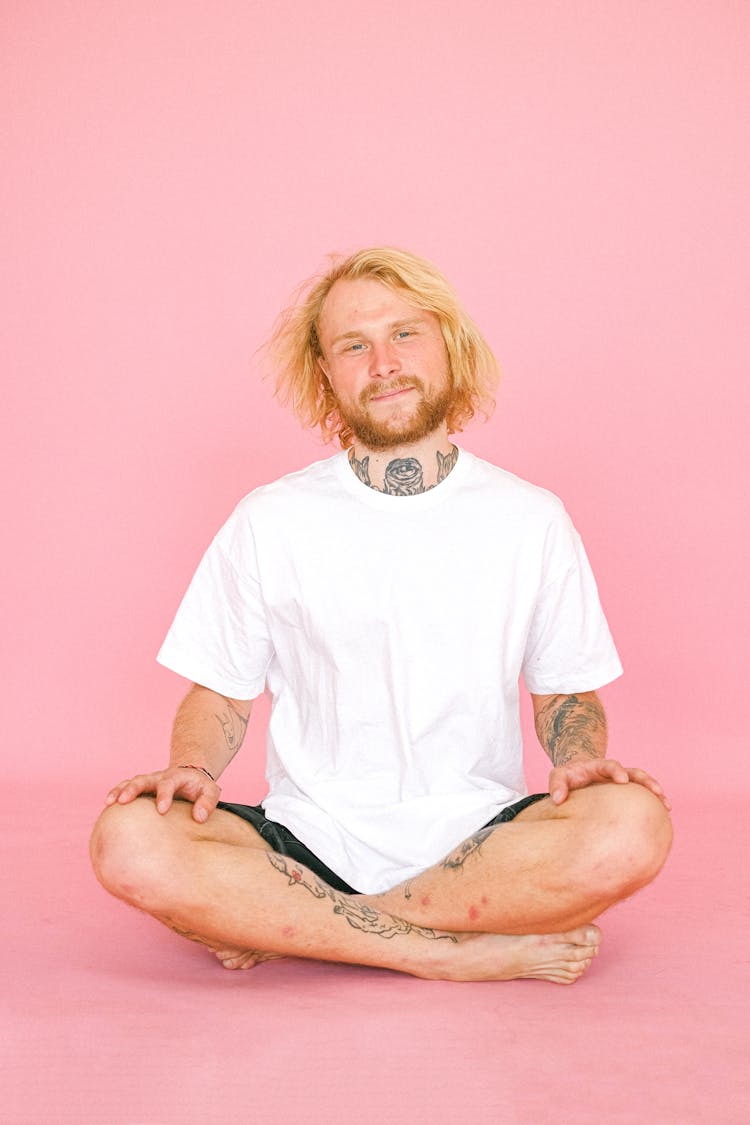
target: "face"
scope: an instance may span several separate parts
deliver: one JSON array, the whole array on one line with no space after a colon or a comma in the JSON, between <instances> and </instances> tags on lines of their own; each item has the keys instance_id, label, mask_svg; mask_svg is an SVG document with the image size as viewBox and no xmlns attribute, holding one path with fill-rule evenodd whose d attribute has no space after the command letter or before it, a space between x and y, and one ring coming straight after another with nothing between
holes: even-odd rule
<instances>
[{"instance_id":1,"label":"face","mask_svg":"<svg viewBox=\"0 0 750 1125\"><path fill-rule=\"evenodd\" d=\"M400 294L372 278L336 281L325 299L318 332L323 355L320 363L336 398L339 414L362 444L373 450L385 450L420 440L437 430L444 422L452 400L449 359L437 316L410 303Z\"/></svg>"}]
</instances>

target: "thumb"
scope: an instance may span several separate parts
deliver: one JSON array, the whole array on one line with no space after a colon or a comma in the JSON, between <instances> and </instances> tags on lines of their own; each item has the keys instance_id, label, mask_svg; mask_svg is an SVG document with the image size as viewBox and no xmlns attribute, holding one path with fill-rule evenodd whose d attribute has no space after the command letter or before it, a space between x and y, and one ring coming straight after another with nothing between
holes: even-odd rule
<instances>
[{"instance_id":1,"label":"thumb","mask_svg":"<svg viewBox=\"0 0 750 1125\"><path fill-rule=\"evenodd\" d=\"M549 782L550 796L554 803L559 805L564 802L569 792L569 788L563 771L556 769L550 772Z\"/></svg>"}]
</instances>

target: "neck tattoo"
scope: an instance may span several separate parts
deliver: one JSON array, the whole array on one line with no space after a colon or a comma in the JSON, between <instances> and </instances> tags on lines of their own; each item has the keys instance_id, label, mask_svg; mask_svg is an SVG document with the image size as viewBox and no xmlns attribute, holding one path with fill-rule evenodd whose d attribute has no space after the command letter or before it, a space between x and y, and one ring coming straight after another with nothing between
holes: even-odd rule
<instances>
[{"instance_id":1,"label":"neck tattoo","mask_svg":"<svg viewBox=\"0 0 750 1125\"><path fill-rule=\"evenodd\" d=\"M451 452L447 454L436 451L437 467L437 475L436 484L427 486L424 484L422 463L415 457L395 458L386 466L382 488L372 483L369 472L369 454L360 460L356 458L353 448L349 453L349 461L358 479L372 489L386 494L404 496L416 495L428 491L444 480L455 466L458 456L458 447L452 446Z\"/></svg>"}]
</instances>

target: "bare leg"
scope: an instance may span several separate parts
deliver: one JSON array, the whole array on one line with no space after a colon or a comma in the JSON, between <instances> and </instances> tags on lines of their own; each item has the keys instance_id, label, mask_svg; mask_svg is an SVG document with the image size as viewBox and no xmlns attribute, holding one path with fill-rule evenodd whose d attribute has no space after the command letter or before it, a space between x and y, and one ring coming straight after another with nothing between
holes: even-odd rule
<instances>
[{"instance_id":1,"label":"bare leg","mask_svg":"<svg viewBox=\"0 0 750 1125\"><path fill-rule=\"evenodd\" d=\"M140 798L129 805L109 807L100 817L92 838L92 857L98 878L111 892L160 919L174 929L217 950L271 951L281 954L386 967L433 979L471 980L510 979L521 976L572 983L594 957L600 936L596 927L586 926L567 933L517 937L491 933L452 932L409 920L370 905L364 896L349 896L333 890L305 868L269 850L251 826L221 809L203 827L191 819L189 806L178 802L165 817L157 813L151 799Z\"/></svg>"},{"instance_id":2,"label":"bare leg","mask_svg":"<svg viewBox=\"0 0 750 1125\"><path fill-rule=\"evenodd\" d=\"M511 822L479 831L452 851L441 863L381 895L363 897L370 904L399 914L412 921L455 931L470 929L508 934L547 933L568 930L597 918L604 910L650 882L664 864L673 836L669 817L661 802L645 788L631 782L627 785L599 784L573 792L560 807L548 799L527 807Z\"/></svg>"},{"instance_id":3,"label":"bare leg","mask_svg":"<svg viewBox=\"0 0 750 1125\"><path fill-rule=\"evenodd\" d=\"M443 861L414 878L382 894L357 896L360 902L413 923L455 933L479 931L508 937L516 934L527 955L546 943L541 934L566 936L578 931L612 905L652 880L666 859L672 837L670 820L661 802L640 785L600 784L573 793L561 807L545 800L527 808L512 822L479 831L456 847ZM245 967L248 955L237 949L225 951L221 958L228 967Z\"/></svg>"}]
</instances>

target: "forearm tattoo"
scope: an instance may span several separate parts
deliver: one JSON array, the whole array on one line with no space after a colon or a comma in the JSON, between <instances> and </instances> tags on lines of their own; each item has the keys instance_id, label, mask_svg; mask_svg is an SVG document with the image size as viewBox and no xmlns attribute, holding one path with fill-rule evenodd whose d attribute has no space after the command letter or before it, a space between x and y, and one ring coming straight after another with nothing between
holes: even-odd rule
<instances>
[{"instance_id":1,"label":"forearm tattoo","mask_svg":"<svg viewBox=\"0 0 750 1125\"><path fill-rule=\"evenodd\" d=\"M240 714L233 705L231 701L227 699L225 712L214 713L222 728L227 747L235 752L241 746L248 724L248 719Z\"/></svg>"},{"instance_id":2,"label":"forearm tattoo","mask_svg":"<svg viewBox=\"0 0 750 1125\"><path fill-rule=\"evenodd\" d=\"M487 827L480 830L462 843L442 861L441 865L444 870L462 870L467 859L474 854L480 854L481 846L492 832L494 827Z\"/></svg>"},{"instance_id":3,"label":"forearm tattoo","mask_svg":"<svg viewBox=\"0 0 750 1125\"><path fill-rule=\"evenodd\" d=\"M288 885L302 887L318 899L328 899L333 905L333 913L344 917L352 928L387 939L412 933L430 940L446 939L455 943L458 939L455 935L436 932L432 929L418 926L386 913L379 912L355 898L337 891L322 880L284 856L273 852L267 852L268 860L275 869L287 877Z\"/></svg>"},{"instance_id":4,"label":"forearm tattoo","mask_svg":"<svg viewBox=\"0 0 750 1125\"><path fill-rule=\"evenodd\" d=\"M424 473L422 463L415 457L397 458L390 461L385 469L383 487L380 488L372 483L369 471L369 455L358 460L352 448L349 453L349 460L353 470L360 481L374 490L392 495L407 496L420 494L437 486L424 484ZM451 452L444 455L440 451L436 451L437 467L437 485L444 480L455 466L458 458L458 448L453 446Z\"/></svg>"},{"instance_id":5,"label":"forearm tattoo","mask_svg":"<svg viewBox=\"0 0 750 1125\"><path fill-rule=\"evenodd\" d=\"M598 699L582 700L577 695L556 695L543 706L535 717L536 732L555 767L562 766L578 757L583 756L594 759L604 757L606 749L607 725L604 709Z\"/></svg>"}]
</instances>

